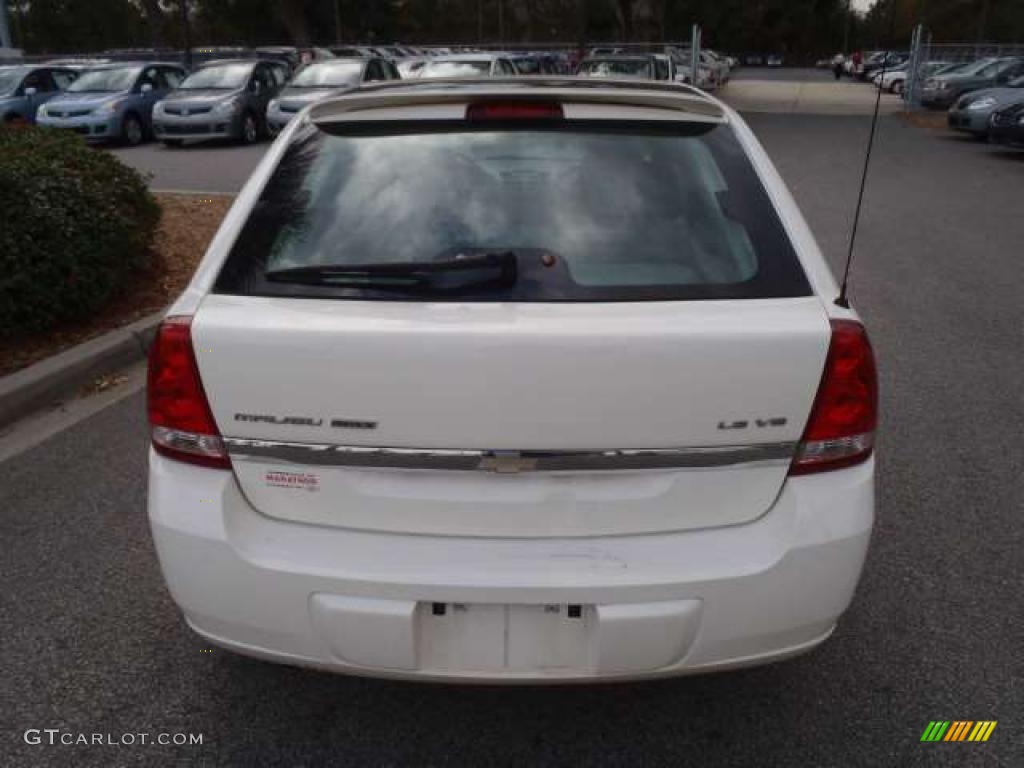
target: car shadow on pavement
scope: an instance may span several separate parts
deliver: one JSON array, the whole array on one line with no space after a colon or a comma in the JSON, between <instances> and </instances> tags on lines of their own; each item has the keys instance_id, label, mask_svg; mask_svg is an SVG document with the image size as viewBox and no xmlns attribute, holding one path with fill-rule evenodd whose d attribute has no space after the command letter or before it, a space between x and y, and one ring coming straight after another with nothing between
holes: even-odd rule
<instances>
[{"instance_id":1,"label":"car shadow on pavement","mask_svg":"<svg viewBox=\"0 0 1024 768\"><path fill-rule=\"evenodd\" d=\"M842 653L834 638L827 646L789 661L743 670L654 681L568 685L501 686L398 682L340 675L268 663L215 650L205 663L209 665L195 697L219 723L202 727L218 743L232 742L235 758L278 756L315 763L322 759L341 759L347 763L441 764L640 764L645 756L696 755L732 764L754 764L767 753L788 753L794 764L820 763L829 753L828 744L843 740L850 711L828 669ZM808 737L809 721L829 730L817 741ZM846 710L823 718L822 709ZM234 732L215 733L225 727Z\"/></svg>"}]
</instances>

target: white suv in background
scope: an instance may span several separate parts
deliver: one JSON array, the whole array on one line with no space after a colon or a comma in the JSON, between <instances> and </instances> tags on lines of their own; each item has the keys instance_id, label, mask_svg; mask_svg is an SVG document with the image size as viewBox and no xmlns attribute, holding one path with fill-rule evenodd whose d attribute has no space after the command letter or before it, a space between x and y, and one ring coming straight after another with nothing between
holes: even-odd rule
<instances>
[{"instance_id":1,"label":"white suv in background","mask_svg":"<svg viewBox=\"0 0 1024 768\"><path fill-rule=\"evenodd\" d=\"M185 293L172 306L151 351L148 406L152 432L148 505L154 539L169 589L193 629L216 645L271 660L370 675L465 681L560 681L658 677L762 663L804 652L829 637L857 585L872 528L876 386L872 350L855 312L836 304L837 286L796 206L763 150L737 113L696 90L669 84L537 78L525 80L421 81L368 86L308 108L289 124L241 192Z\"/></svg>"}]
</instances>

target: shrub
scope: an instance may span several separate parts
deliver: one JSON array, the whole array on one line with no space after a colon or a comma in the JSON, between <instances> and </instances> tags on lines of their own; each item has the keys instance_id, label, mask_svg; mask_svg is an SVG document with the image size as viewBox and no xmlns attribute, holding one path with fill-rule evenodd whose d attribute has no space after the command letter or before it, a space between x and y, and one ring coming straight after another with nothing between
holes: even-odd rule
<instances>
[{"instance_id":1,"label":"shrub","mask_svg":"<svg viewBox=\"0 0 1024 768\"><path fill-rule=\"evenodd\" d=\"M159 218L159 209L142 175L122 164L110 153L89 149L78 135L40 128L0 126L0 336L44 330L60 322L88 316L113 296L147 255Z\"/></svg>"}]
</instances>

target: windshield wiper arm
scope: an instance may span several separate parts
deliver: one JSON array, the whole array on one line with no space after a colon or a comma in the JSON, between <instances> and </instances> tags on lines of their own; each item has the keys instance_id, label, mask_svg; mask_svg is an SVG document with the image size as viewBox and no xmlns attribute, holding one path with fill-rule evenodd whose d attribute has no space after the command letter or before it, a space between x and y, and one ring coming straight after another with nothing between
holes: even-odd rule
<instances>
[{"instance_id":1,"label":"windshield wiper arm","mask_svg":"<svg viewBox=\"0 0 1024 768\"><path fill-rule=\"evenodd\" d=\"M455 292L472 288L503 288L512 286L517 278L517 261L515 253L511 251L477 253L458 258L439 261L318 265L272 270L265 273L265 278L272 282L343 287L361 287L370 289L415 292Z\"/></svg>"}]
</instances>

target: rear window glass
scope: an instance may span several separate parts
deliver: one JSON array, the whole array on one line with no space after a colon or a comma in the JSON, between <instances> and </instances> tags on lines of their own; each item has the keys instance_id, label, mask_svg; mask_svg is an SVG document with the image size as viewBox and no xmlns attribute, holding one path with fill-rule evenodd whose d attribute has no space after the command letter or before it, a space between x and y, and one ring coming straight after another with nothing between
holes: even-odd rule
<instances>
[{"instance_id":1,"label":"rear window glass","mask_svg":"<svg viewBox=\"0 0 1024 768\"><path fill-rule=\"evenodd\" d=\"M310 125L286 152L241 231L218 278L216 292L246 295L405 300L411 297L369 285L293 284L266 279L267 272L308 267L444 261L493 252L515 252L519 271L515 284L459 293L459 301L617 301L808 296L810 288L772 204L730 127L691 123L649 124L568 120L553 122L469 123L461 121L350 124L327 132Z\"/></svg>"}]
</instances>

